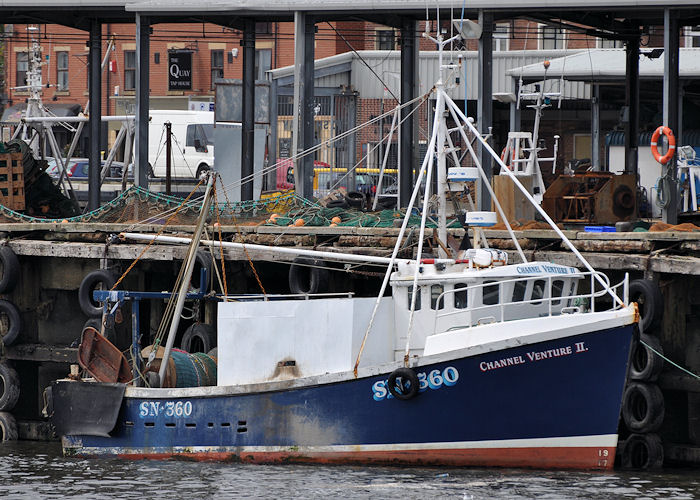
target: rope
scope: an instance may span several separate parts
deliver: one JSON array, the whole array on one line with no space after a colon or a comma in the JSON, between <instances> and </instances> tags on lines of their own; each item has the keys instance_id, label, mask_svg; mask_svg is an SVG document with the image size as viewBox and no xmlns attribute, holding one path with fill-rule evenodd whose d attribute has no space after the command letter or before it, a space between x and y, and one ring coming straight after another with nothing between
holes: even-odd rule
<instances>
[{"instance_id":1,"label":"rope","mask_svg":"<svg viewBox=\"0 0 700 500\"><path fill-rule=\"evenodd\" d=\"M116 288L123 280L154 242L155 242L156 238L150 241L122 275L120 277L110 291L115 290ZM159 231L156 236L160 236L164 231L170 222L177 214L182 206L184 206L199 186L202 184L203 180L201 179L195 187L180 205L176 211L170 217Z\"/></svg>"},{"instance_id":2,"label":"rope","mask_svg":"<svg viewBox=\"0 0 700 500\"><path fill-rule=\"evenodd\" d=\"M253 262L244 244L243 246L243 250L253 273L258 284L266 300L267 295L264 287L257 272ZM237 221L236 217L232 214L234 225L242 243L244 240L240 228ZM227 203L230 203L225 187L222 187ZM223 264L223 247L221 247L222 257L222 266Z\"/></svg>"},{"instance_id":3,"label":"rope","mask_svg":"<svg viewBox=\"0 0 700 500\"><path fill-rule=\"evenodd\" d=\"M696 379L700 380L700 376L692 372L676 363L667 357L660 353L647 343L640 339L639 342L654 353L667 362Z\"/></svg>"}]
</instances>

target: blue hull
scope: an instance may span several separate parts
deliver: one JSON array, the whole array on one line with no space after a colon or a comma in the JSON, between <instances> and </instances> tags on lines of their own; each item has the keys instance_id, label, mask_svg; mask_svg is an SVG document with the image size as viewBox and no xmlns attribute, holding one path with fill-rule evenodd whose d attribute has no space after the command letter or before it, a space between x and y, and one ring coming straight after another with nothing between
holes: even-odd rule
<instances>
[{"instance_id":1,"label":"blue hull","mask_svg":"<svg viewBox=\"0 0 700 500\"><path fill-rule=\"evenodd\" d=\"M270 392L226 393L226 388L214 388L209 395L167 398L160 396L164 390L153 389L154 398L124 397L116 426L109 437L87 436L63 436L64 453L81 456L172 457L263 462L292 461L303 462L392 463L611 469L613 464L622 395L625 383L633 326L628 326L415 367L422 385L417 397L405 401L390 397L385 382L389 374ZM190 389L188 394L200 394Z\"/></svg>"}]
</instances>

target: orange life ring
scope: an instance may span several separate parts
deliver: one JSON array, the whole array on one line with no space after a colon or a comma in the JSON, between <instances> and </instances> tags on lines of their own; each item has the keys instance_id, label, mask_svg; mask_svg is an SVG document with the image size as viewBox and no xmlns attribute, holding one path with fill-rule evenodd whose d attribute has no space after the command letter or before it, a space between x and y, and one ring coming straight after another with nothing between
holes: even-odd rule
<instances>
[{"instance_id":1,"label":"orange life ring","mask_svg":"<svg viewBox=\"0 0 700 500\"><path fill-rule=\"evenodd\" d=\"M659 126L652 135L651 142L651 151L654 158L659 164L665 165L673 156L675 152L676 144L674 135L671 129L665 126ZM658 151L657 142L661 134L665 135L667 137L668 145L668 151L662 157Z\"/></svg>"}]
</instances>

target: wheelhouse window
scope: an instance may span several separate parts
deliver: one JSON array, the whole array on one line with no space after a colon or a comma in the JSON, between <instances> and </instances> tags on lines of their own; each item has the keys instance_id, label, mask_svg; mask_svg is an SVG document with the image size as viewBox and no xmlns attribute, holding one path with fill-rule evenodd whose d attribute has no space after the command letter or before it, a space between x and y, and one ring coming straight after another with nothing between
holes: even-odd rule
<instances>
[{"instance_id":1,"label":"wheelhouse window","mask_svg":"<svg viewBox=\"0 0 700 500\"><path fill-rule=\"evenodd\" d=\"M135 90L136 72L136 51L124 51L124 90Z\"/></svg>"},{"instance_id":2,"label":"wheelhouse window","mask_svg":"<svg viewBox=\"0 0 700 500\"><path fill-rule=\"evenodd\" d=\"M468 292L466 283L456 283L453 288L459 291L454 291L454 307L457 309L463 309L467 308L468 304L468 300L467 293ZM460 291L459 289L464 289Z\"/></svg>"},{"instance_id":3,"label":"wheelhouse window","mask_svg":"<svg viewBox=\"0 0 700 500\"><path fill-rule=\"evenodd\" d=\"M421 287L417 287L417 291L414 310L417 311L421 309ZM412 286L408 288L408 292L407 297L408 297L408 301L407 305L409 310L411 309L411 305L413 294L413 288Z\"/></svg>"},{"instance_id":4,"label":"wheelhouse window","mask_svg":"<svg viewBox=\"0 0 700 500\"><path fill-rule=\"evenodd\" d=\"M527 281L519 280L514 283L513 295L512 296L512 302L522 302L524 299L527 287Z\"/></svg>"},{"instance_id":5,"label":"wheelhouse window","mask_svg":"<svg viewBox=\"0 0 700 500\"><path fill-rule=\"evenodd\" d=\"M490 281L486 281L483 290L482 305L495 305L499 303L499 286L498 282ZM488 285L492 282L493 284Z\"/></svg>"},{"instance_id":6,"label":"wheelhouse window","mask_svg":"<svg viewBox=\"0 0 700 500\"><path fill-rule=\"evenodd\" d=\"M431 309L435 310L436 309L444 309L444 297L439 297L444 291L444 287L441 285L431 285Z\"/></svg>"},{"instance_id":7,"label":"wheelhouse window","mask_svg":"<svg viewBox=\"0 0 700 500\"><path fill-rule=\"evenodd\" d=\"M215 83L216 79L224 78L224 63L223 50L211 50L211 82L210 89L213 90L215 89Z\"/></svg>"},{"instance_id":8,"label":"wheelhouse window","mask_svg":"<svg viewBox=\"0 0 700 500\"><path fill-rule=\"evenodd\" d=\"M546 280L536 280L533 285L532 294L531 298L533 302L530 302L534 305L538 305L542 303L542 299L545 295Z\"/></svg>"},{"instance_id":9,"label":"wheelhouse window","mask_svg":"<svg viewBox=\"0 0 700 500\"><path fill-rule=\"evenodd\" d=\"M69 88L69 55L67 51L61 51L56 53L56 67L57 75L56 73L57 89L59 91L67 91Z\"/></svg>"},{"instance_id":10,"label":"wheelhouse window","mask_svg":"<svg viewBox=\"0 0 700 500\"><path fill-rule=\"evenodd\" d=\"M558 298L562 296L564 285L564 280L554 280L552 284L552 291L551 289L552 298ZM553 300L552 303L554 306L560 304L561 300Z\"/></svg>"},{"instance_id":11,"label":"wheelhouse window","mask_svg":"<svg viewBox=\"0 0 700 500\"><path fill-rule=\"evenodd\" d=\"M16 52L16 86L23 86L27 85L26 79L26 75L28 70L28 52Z\"/></svg>"}]
</instances>

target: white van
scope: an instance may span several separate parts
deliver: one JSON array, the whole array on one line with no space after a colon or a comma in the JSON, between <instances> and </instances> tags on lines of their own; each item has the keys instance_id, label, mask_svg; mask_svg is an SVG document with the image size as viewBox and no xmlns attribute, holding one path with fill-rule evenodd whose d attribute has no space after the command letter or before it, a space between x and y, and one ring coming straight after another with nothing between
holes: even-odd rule
<instances>
[{"instance_id":1,"label":"white van","mask_svg":"<svg viewBox=\"0 0 700 500\"><path fill-rule=\"evenodd\" d=\"M171 176L183 178L198 178L202 172L214 167L214 111L209 111L150 110L149 133L149 163L152 169L152 175L156 177L166 177L166 147L165 122L171 122L172 164Z\"/></svg>"}]
</instances>

